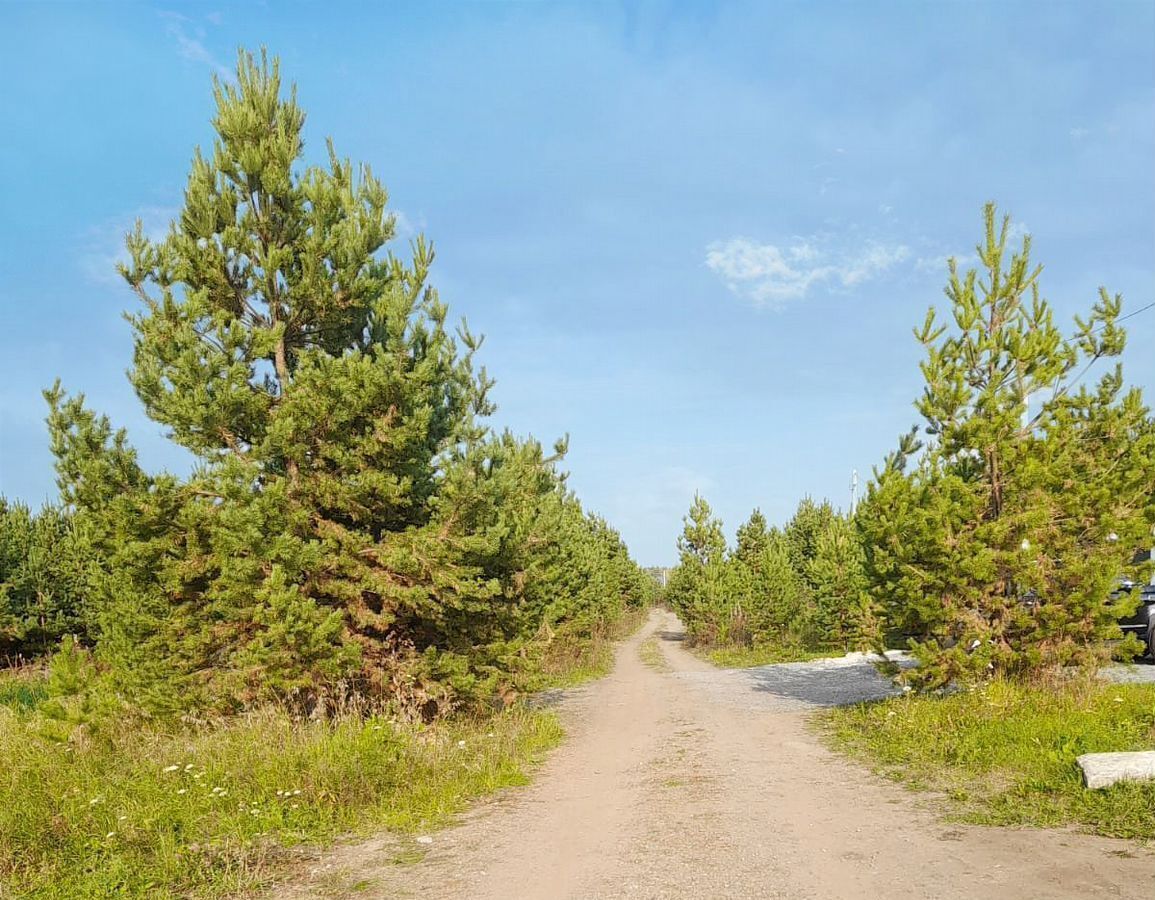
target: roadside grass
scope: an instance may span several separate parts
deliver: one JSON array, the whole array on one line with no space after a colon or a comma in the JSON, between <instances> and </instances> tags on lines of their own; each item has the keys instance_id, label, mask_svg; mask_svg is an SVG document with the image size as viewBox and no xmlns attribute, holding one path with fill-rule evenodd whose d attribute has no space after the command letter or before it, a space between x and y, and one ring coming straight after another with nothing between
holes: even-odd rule
<instances>
[{"instance_id":1,"label":"roadside grass","mask_svg":"<svg viewBox=\"0 0 1155 900\"><path fill-rule=\"evenodd\" d=\"M19 710L31 710L47 698L47 689L43 671L29 666L0 670L0 707L8 707Z\"/></svg>"},{"instance_id":2,"label":"roadside grass","mask_svg":"<svg viewBox=\"0 0 1155 900\"><path fill-rule=\"evenodd\" d=\"M559 635L544 652L534 676L528 680L526 687L531 692L571 687L596 680L608 674L612 667L617 643L635 633L644 623L650 612L650 607L629 608L614 622L596 624L590 637L577 638L566 634Z\"/></svg>"},{"instance_id":3,"label":"roadside grass","mask_svg":"<svg viewBox=\"0 0 1155 900\"><path fill-rule=\"evenodd\" d=\"M352 713L327 720L301 720L276 707L200 725L124 722L119 729L77 729L67 741L59 740L60 726L38 708L47 697L46 672L28 667L0 673L0 895L58 900L80 896L145 898L232 897L249 894L285 876L299 862L299 847L320 847L343 835L388 830L402 836L440 828L479 797L528 781L527 774L564 736L555 714L518 705L493 715L443 721L427 726ZM638 609L594 630L592 640L564 636L550 646L529 689L565 687L601 677L611 669L615 643L642 625L649 609Z\"/></svg>"},{"instance_id":4,"label":"roadside grass","mask_svg":"<svg viewBox=\"0 0 1155 900\"><path fill-rule=\"evenodd\" d=\"M755 645L750 647L738 646L729 647L709 646L695 648L694 652L716 666L724 668L745 668L789 662L801 662L830 657L834 651L823 652L806 650L798 647L779 645Z\"/></svg>"},{"instance_id":5,"label":"roadside grass","mask_svg":"<svg viewBox=\"0 0 1155 900\"><path fill-rule=\"evenodd\" d=\"M1104 790L1086 790L1075 759L1083 753L1155 749L1155 684L1108 684L1081 679L1056 686L1030 686L1002 681L943 697L910 695L880 702L824 711L817 721L832 745L870 764L876 771L914 789L942 792L954 819L977 824L1055 827L1070 825L1105 836L1155 841L1155 783L1123 783Z\"/></svg>"},{"instance_id":6,"label":"roadside grass","mask_svg":"<svg viewBox=\"0 0 1155 900\"><path fill-rule=\"evenodd\" d=\"M475 798L527 780L526 772L562 738L561 726L551 713L516 709L492 717L419 726L353 715L328 721L302 721L274 708L200 727L132 727L111 735L78 735L66 743L40 736L38 714L0 709L0 895L52 898L87 896L149 897L228 896L266 884L291 861L290 846L325 843L344 833L384 828L405 834L442 825Z\"/></svg>"},{"instance_id":7,"label":"roadside grass","mask_svg":"<svg viewBox=\"0 0 1155 900\"><path fill-rule=\"evenodd\" d=\"M657 638L651 637L639 643L638 652L643 663L650 668L660 672L669 671L670 667L661 649Z\"/></svg>"}]
</instances>

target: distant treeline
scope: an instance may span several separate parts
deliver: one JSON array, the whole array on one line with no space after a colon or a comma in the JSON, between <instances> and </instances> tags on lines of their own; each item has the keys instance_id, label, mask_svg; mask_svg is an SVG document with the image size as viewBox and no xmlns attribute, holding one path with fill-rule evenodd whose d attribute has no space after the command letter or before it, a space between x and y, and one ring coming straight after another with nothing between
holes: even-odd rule
<instances>
[{"instance_id":1,"label":"distant treeline","mask_svg":"<svg viewBox=\"0 0 1155 900\"><path fill-rule=\"evenodd\" d=\"M803 499L792 519L782 528L770 526L757 508L737 532L735 547L727 548L721 521L714 517L706 500L699 496L694 500L678 543L680 561L670 578L665 599L682 616L691 642L724 646L773 645L784 650L843 651L872 647L879 638L879 620L867 589L861 545L852 522L835 511L829 503Z\"/></svg>"}]
</instances>

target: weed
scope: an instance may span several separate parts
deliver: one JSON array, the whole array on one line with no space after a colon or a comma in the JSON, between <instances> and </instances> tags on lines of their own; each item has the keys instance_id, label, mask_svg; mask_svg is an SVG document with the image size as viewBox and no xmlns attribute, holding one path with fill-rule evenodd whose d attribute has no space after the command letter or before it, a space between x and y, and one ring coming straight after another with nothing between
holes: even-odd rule
<instances>
[{"instance_id":1,"label":"weed","mask_svg":"<svg viewBox=\"0 0 1155 900\"><path fill-rule=\"evenodd\" d=\"M220 896L261 885L282 870L293 845L325 842L345 832L384 828L403 833L435 828L465 808L469 800L527 780L526 770L561 738L560 724L550 713L515 710L484 719L419 726L351 716L328 721L301 721L276 708L193 728L133 727L118 735L77 735L69 742L52 741L37 733L37 719L0 707L0 868L0 883L19 896L54 898L85 896L151 897Z\"/></svg>"},{"instance_id":2,"label":"weed","mask_svg":"<svg viewBox=\"0 0 1155 900\"><path fill-rule=\"evenodd\" d=\"M973 690L961 691L944 697L911 695L871 704L826 711L819 720L833 743L907 785L941 792L958 820L994 825L1075 826L1106 836L1155 840L1155 783L1125 783L1103 790L1086 790L1075 759L1083 753L1151 749L1155 744L1155 684L1110 685L1081 679L1051 686L1031 686L999 680Z\"/></svg>"},{"instance_id":3,"label":"weed","mask_svg":"<svg viewBox=\"0 0 1155 900\"><path fill-rule=\"evenodd\" d=\"M704 648L694 651L716 666L727 668L745 668L789 662L800 662L829 657L830 652L810 651L794 646L763 644L747 647L741 646Z\"/></svg>"},{"instance_id":4,"label":"weed","mask_svg":"<svg viewBox=\"0 0 1155 900\"><path fill-rule=\"evenodd\" d=\"M651 637L641 643L638 648L639 656L645 665L659 672L668 671L670 667L658 643L657 638Z\"/></svg>"}]
</instances>

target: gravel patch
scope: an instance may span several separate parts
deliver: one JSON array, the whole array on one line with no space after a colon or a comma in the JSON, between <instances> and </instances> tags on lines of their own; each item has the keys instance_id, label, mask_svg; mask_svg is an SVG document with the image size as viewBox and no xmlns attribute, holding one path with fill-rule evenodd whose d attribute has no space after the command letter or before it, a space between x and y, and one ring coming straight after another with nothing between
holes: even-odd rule
<instances>
[{"instance_id":1,"label":"gravel patch","mask_svg":"<svg viewBox=\"0 0 1155 900\"><path fill-rule=\"evenodd\" d=\"M856 653L843 657L739 669L713 669L706 671L681 671L672 676L696 686L711 697L711 701L745 709L799 710L834 707L879 700L901 695L903 690L875 668L876 656ZM1145 661L1131 665L1116 665L1101 670L1101 677L1115 683L1155 683L1155 664ZM887 657L904 669L916 666L915 662L904 651L887 652Z\"/></svg>"},{"instance_id":2,"label":"gravel patch","mask_svg":"<svg viewBox=\"0 0 1155 900\"><path fill-rule=\"evenodd\" d=\"M1101 677L1109 681L1117 683L1155 683L1155 664L1149 661L1144 661L1129 665L1119 665L1106 668L1101 671Z\"/></svg>"},{"instance_id":3,"label":"gravel patch","mask_svg":"<svg viewBox=\"0 0 1155 900\"><path fill-rule=\"evenodd\" d=\"M901 695L902 690L874 667L874 657L863 654L851 654L844 657L778 664L742 669L722 669L677 673L676 677L692 683L711 695L713 701L746 708L797 710L847 705ZM903 653L887 653L887 657L904 669L915 664Z\"/></svg>"}]
</instances>

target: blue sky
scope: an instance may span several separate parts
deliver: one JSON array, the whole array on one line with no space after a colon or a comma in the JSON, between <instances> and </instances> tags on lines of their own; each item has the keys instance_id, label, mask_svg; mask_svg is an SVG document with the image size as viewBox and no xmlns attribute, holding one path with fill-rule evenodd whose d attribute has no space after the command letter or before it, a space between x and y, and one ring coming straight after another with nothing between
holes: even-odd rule
<instances>
[{"instance_id":1,"label":"blue sky","mask_svg":"<svg viewBox=\"0 0 1155 900\"><path fill-rule=\"evenodd\" d=\"M143 415L124 376L132 342L120 313L134 302L112 271L123 233L137 216L157 229L177 210L193 146L210 142L211 74L230 68L238 45L270 47L299 87L313 159L331 134L341 155L369 162L386 183L405 228L427 232L439 251L435 280L450 308L487 336L482 360L497 378L498 423L544 439L571 434L570 481L586 503L619 527L641 562L668 563L692 492L702 490L732 530L756 506L782 521L805 493L846 503L851 469L867 474L914 419L919 352L909 330L941 296L946 255L968 256L979 236L981 204L993 198L1032 233L1045 293L1064 317L1089 306L1100 283L1124 295L1129 310L1155 301L1155 3L813 3L131 4L7 3L0 12L0 492L37 504L55 493L39 391L58 377L128 429L147 466L183 470L188 462ZM1155 393L1155 310L1132 318L1127 379Z\"/></svg>"}]
</instances>

